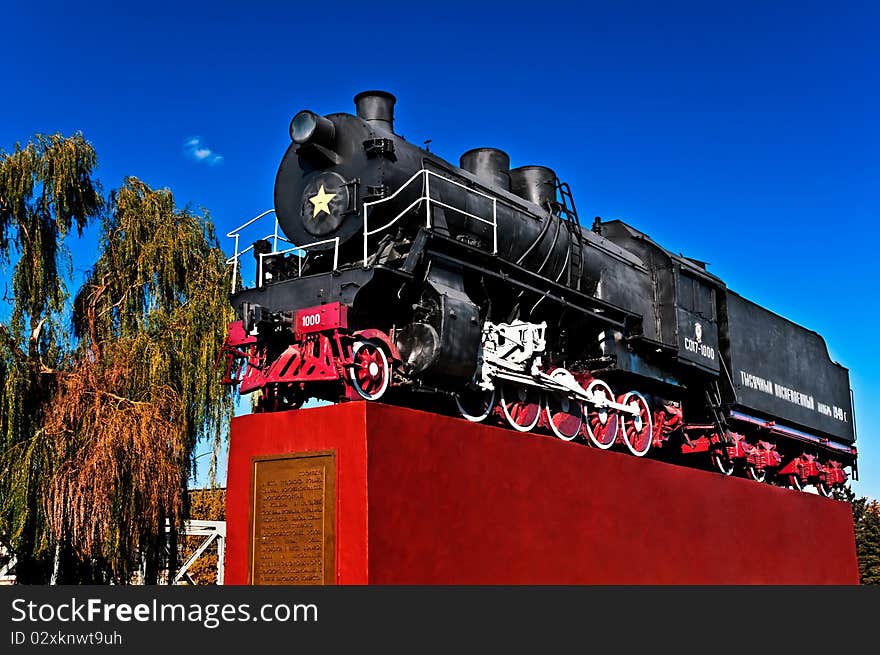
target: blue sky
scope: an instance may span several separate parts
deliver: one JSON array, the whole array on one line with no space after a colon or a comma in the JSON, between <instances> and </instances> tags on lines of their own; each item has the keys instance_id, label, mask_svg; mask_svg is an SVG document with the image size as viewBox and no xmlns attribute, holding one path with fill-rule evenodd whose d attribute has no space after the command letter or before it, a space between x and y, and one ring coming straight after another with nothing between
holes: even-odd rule
<instances>
[{"instance_id":1,"label":"blue sky","mask_svg":"<svg viewBox=\"0 0 880 655\"><path fill-rule=\"evenodd\" d=\"M880 311L875 295L878 207L878 92L880 4L869 2L736 2L428 3L148 3L119 9L120 3L17 3L2 1L5 62L0 70L0 147L7 149L35 132L83 131L99 152L101 177L107 189L118 187L126 174L173 189L179 203L208 208L222 233L271 206L275 170L288 143L288 124L296 110L307 107L321 113L352 110L352 96L361 89L384 88L398 95L397 131L416 143L432 138L432 149L453 162L468 148L493 145L509 151L513 165L546 164L571 184L582 217L623 218L671 249L703 260L735 290L825 335L834 357L851 369L860 439L862 479L855 491L880 498L880 345L877 340ZM72 243L76 277L91 262L92 240Z\"/></svg>"}]
</instances>

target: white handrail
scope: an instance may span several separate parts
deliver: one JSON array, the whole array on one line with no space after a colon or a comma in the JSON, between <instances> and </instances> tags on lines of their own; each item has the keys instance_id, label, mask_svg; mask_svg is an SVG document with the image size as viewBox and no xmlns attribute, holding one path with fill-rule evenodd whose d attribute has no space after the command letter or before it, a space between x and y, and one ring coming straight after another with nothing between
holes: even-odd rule
<instances>
[{"instance_id":1,"label":"white handrail","mask_svg":"<svg viewBox=\"0 0 880 655\"><path fill-rule=\"evenodd\" d=\"M497 197L470 187L456 180L423 168L417 171L393 193L387 197L363 203L363 266L367 268L369 260L369 237L386 230L424 201L426 210L425 228L432 229L432 205L439 206L492 227L493 235L492 254L497 254L498 246ZM490 201L492 205L491 220L431 197L431 177L436 178L443 183L457 186L472 195ZM333 268L334 272L339 266L340 237L336 237L302 245L296 245L279 233L279 222L276 214L272 232L264 236L262 240L271 240L272 252L260 253L258 260L257 282L262 283L263 261L266 256L281 255L296 251L306 251L311 248L334 243ZM421 194L394 217L384 224L371 230L368 223L369 212L372 207L392 201L419 178L422 183ZM235 292L240 260L243 255L253 250L254 244L239 251L241 232L266 216L277 213L273 209L269 209L252 218L225 235L234 240L234 254L226 260L226 264L232 264L232 292ZM293 247L278 251L279 240ZM299 262L299 274L302 274L302 256Z\"/></svg>"},{"instance_id":2,"label":"white handrail","mask_svg":"<svg viewBox=\"0 0 880 655\"><path fill-rule=\"evenodd\" d=\"M368 240L370 236L389 228L424 200L426 208L426 215L425 228L432 229L431 203L459 213L470 218L492 226L493 230L493 249L492 254L497 254L498 250L497 217L497 197L479 191L457 181L426 169L421 169L414 174L405 182L390 196L373 201L363 203L364 212L363 237L363 266L368 267L369 255ZM431 175L445 182L459 187L472 194L483 198L492 202L492 220L486 219L436 199L432 199L430 193L430 179ZM369 209L373 206L391 201L419 177L423 177L423 193L389 221L380 227L370 230L368 223Z\"/></svg>"},{"instance_id":3,"label":"white handrail","mask_svg":"<svg viewBox=\"0 0 880 655\"><path fill-rule=\"evenodd\" d=\"M229 238L233 238L238 234L244 229L252 224L258 220L270 214L275 213L275 209L274 208L265 211L249 220L237 228L236 228L225 235Z\"/></svg>"},{"instance_id":4,"label":"white handrail","mask_svg":"<svg viewBox=\"0 0 880 655\"><path fill-rule=\"evenodd\" d=\"M367 236L369 236L385 230L396 222L413 208L424 200L424 196L421 196L413 201L394 218L382 226L366 232Z\"/></svg>"},{"instance_id":5,"label":"white handrail","mask_svg":"<svg viewBox=\"0 0 880 655\"><path fill-rule=\"evenodd\" d=\"M317 246L334 243L333 271L338 267L339 253L339 238L336 237L300 246L295 245L279 231L279 224L276 213L272 232L257 240L272 240L272 252L260 253L258 260L257 282L262 282L263 261L264 257L272 255L285 254L296 251L304 251ZM231 288L233 294L236 290L236 285L241 257L254 249L255 243L239 251L241 232L253 224L271 214L275 214L275 209L269 209L252 218L226 234L227 238L234 238L234 254L225 261L233 266ZM282 251L278 250L279 241L293 246ZM302 258L299 260L299 274L302 274Z\"/></svg>"},{"instance_id":6,"label":"white handrail","mask_svg":"<svg viewBox=\"0 0 880 655\"><path fill-rule=\"evenodd\" d=\"M234 255L228 258L225 263L228 264L233 264L236 257L240 257L253 249L255 244L251 244L250 246L236 253L238 255ZM277 239L291 244L293 243L281 235L277 235ZM267 240L271 238L275 238L276 235L270 234L258 240Z\"/></svg>"},{"instance_id":7,"label":"white handrail","mask_svg":"<svg viewBox=\"0 0 880 655\"><path fill-rule=\"evenodd\" d=\"M227 264L232 263L233 267L231 287L231 292L235 293L236 282L238 273L239 261L240 256L252 249L253 245L239 253L239 247L240 235L243 230L266 216L275 213L275 209L273 208L263 212L247 221L238 227L227 233L225 237L234 239L234 255L229 259L227 259ZM275 225L275 234L277 235L277 216L276 214ZM275 241L277 248L277 237Z\"/></svg>"},{"instance_id":8,"label":"white handrail","mask_svg":"<svg viewBox=\"0 0 880 655\"><path fill-rule=\"evenodd\" d=\"M263 258L269 256L281 255L296 251L305 251L311 248L323 245L330 243L334 244L333 270L335 271L338 267L339 245L340 240L339 237L332 238L300 246L296 246L282 251L275 251L268 253L260 253L259 258L258 277L258 281L262 283ZM302 275L302 263L303 257L299 257L298 275Z\"/></svg>"}]
</instances>

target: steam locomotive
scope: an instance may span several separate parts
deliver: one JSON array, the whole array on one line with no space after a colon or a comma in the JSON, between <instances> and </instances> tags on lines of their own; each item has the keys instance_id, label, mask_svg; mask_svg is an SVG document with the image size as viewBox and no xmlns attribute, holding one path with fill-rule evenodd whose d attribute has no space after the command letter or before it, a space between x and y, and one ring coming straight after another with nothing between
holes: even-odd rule
<instances>
[{"instance_id":1,"label":"steam locomotive","mask_svg":"<svg viewBox=\"0 0 880 655\"><path fill-rule=\"evenodd\" d=\"M383 401L455 412L468 421L500 422L519 432L541 431L563 440L674 460L798 489L810 485L826 496L858 473L849 371L831 360L822 337L767 310L731 290L700 261L669 252L637 228L617 220L581 225L570 188L545 166L510 167L508 155L495 148L479 148L463 153L458 167L400 137L394 130L394 95L371 90L355 96L356 115L298 112L290 123L291 144L280 163L274 191L275 232L239 251L241 228L229 234L236 240L231 301L237 313L225 344L226 383L238 385L242 395L258 391L257 412L296 409L307 399ZM256 281L251 289L238 285L244 253L253 253Z\"/></svg>"}]
</instances>

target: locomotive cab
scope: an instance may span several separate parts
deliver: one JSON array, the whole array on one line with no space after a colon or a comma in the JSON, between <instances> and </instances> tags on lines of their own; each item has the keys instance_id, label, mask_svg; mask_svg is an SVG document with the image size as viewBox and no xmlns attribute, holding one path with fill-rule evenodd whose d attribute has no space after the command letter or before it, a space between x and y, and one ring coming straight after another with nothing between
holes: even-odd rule
<instances>
[{"instance_id":1,"label":"locomotive cab","mask_svg":"<svg viewBox=\"0 0 880 655\"><path fill-rule=\"evenodd\" d=\"M704 263L669 252L654 241L646 234L619 220L597 223L596 229L605 237L639 257L651 271L654 311L657 333L661 344L674 353L679 363L716 376L720 370L717 299L719 291L725 288L721 280L706 271Z\"/></svg>"},{"instance_id":2,"label":"locomotive cab","mask_svg":"<svg viewBox=\"0 0 880 655\"><path fill-rule=\"evenodd\" d=\"M676 336L679 360L715 374L719 373L720 363L716 290L717 284L689 260L677 257L674 276L676 296L675 313Z\"/></svg>"}]
</instances>

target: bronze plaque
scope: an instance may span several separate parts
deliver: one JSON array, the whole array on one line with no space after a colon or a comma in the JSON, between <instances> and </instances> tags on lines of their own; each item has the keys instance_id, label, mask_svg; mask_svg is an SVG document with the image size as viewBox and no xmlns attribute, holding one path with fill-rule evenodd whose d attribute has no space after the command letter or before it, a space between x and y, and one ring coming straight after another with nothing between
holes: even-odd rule
<instances>
[{"instance_id":1,"label":"bronze plaque","mask_svg":"<svg viewBox=\"0 0 880 655\"><path fill-rule=\"evenodd\" d=\"M335 452L327 451L254 458L252 462L249 565L249 583L257 585L315 585L335 583L335 527L336 481Z\"/></svg>"}]
</instances>

